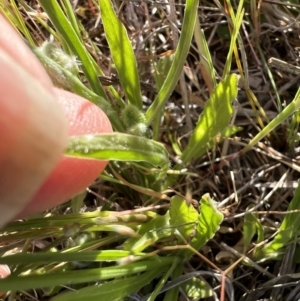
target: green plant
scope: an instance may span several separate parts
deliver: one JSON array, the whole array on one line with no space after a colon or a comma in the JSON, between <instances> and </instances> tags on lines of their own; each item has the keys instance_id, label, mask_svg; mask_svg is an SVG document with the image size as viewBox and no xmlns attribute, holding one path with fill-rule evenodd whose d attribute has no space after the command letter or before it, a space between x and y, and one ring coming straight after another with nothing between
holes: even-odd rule
<instances>
[{"instance_id":1,"label":"green plant","mask_svg":"<svg viewBox=\"0 0 300 301\"><path fill-rule=\"evenodd\" d=\"M218 231L224 217L218 205L210 195L202 192L196 203L200 210L195 209L189 196L189 185L177 190L177 184L193 177L192 164L209 152L213 151L242 129L232 123L235 112L233 104L238 94L238 79L246 86L247 78L245 66L241 64L237 45L243 45L240 34L245 10L244 1L240 1L235 12L230 1L226 1L230 38L230 43L221 78L218 78L204 33L197 21L199 0L187 0L185 4L180 37L173 56L158 59L150 58L156 72L155 76L157 92L150 106L143 106L141 88L141 76L134 50L126 29L117 14L111 0L92 1L99 11L114 68L119 78L121 91L113 87L105 88L97 78L104 73L85 45L85 30L68 1L38 0L50 19L51 27L40 20L40 24L53 34L57 44L46 44L39 48L23 21L15 2L11 1L12 7L0 4L8 17L26 38L32 50L43 64L55 85L84 97L100 107L109 117L115 132L111 134L72 137L65 152L67 155L111 161L107 169L100 177L115 188L108 202L113 203L119 196L128 198L138 209L114 211L105 203L100 212L78 213L64 215L54 214L41 218L33 218L20 222L12 222L3 229L1 242L9 244L20 240L26 242L21 253L0 258L0 262L15 267L12 275L0 281L0 290L22 291L40 288L55 301L74 300L85 300L91 298L102 298L106 300L122 300L142 290L149 300L155 300L168 281L175 284L168 289L162 300L178 300L179 286L189 297L202 298L213 296L213 291L207 282L192 275L177 283L184 272L185 265L196 255L217 271L219 277L227 274L198 252ZM161 140L161 116L167 116L166 105L170 96L174 91L185 64L194 34L196 40L198 55L205 60L200 71L209 90L209 96L186 144L180 145L169 130L171 152ZM261 248L255 248L255 258L274 257L299 233L297 225L298 218L295 213L286 217L273 241ZM254 147L256 143L269 134L287 118L300 108L300 89L292 102L269 123L240 151L230 156L230 160L241 156ZM256 215L249 213L244 220L244 253L248 251L254 236L258 234L257 242L262 243L264 236L262 226ZM38 252L31 253L29 247L32 240L52 237L52 241ZM81 63L66 69L65 59L71 58L74 64L74 56ZM290 205L292 209L298 208L298 189ZM233 58L237 63L240 77L232 71ZM179 158L171 168L170 156L175 153ZM255 102L254 93L247 87L247 97ZM76 238L82 233L88 233L88 239L80 241ZM77 291L61 291L61 287L69 285ZM97 44L89 40L91 48L101 52ZM164 211L159 215L156 211L158 202ZM88 268L76 269L77 262ZM19 1L23 8L29 9L23 1ZM78 208L75 197L72 208ZM80 77L77 68L85 74ZM82 78L87 79L88 85L84 84ZM74 245L67 244L68 239L72 241ZM139 204L135 200L137 193Z\"/></svg>"}]
</instances>

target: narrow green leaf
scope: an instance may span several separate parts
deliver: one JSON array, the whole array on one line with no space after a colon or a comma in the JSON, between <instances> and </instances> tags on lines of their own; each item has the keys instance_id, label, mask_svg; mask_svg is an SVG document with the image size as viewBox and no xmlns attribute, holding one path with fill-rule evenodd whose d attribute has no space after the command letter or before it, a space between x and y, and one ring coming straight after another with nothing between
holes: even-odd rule
<instances>
[{"instance_id":1,"label":"narrow green leaf","mask_svg":"<svg viewBox=\"0 0 300 301\"><path fill-rule=\"evenodd\" d=\"M45 263L63 262L80 261L93 261L97 262L112 261L117 261L133 254L128 251L118 250L104 250L102 251L97 251L75 252L59 252L37 253L23 254L23 253L2 257L0 259L0 264L4 264L13 265L22 264Z\"/></svg>"},{"instance_id":2,"label":"narrow green leaf","mask_svg":"<svg viewBox=\"0 0 300 301\"><path fill-rule=\"evenodd\" d=\"M120 133L109 133L111 134L92 135L78 136L69 138L68 146L65 154L72 156L104 160L131 161L143 161L161 168L161 176L163 176L167 170L169 165L168 153L163 144L143 137L136 136Z\"/></svg>"},{"instance_id":3,"label":"narrow green leaf","mask_svg":"<svg viewBox=\"0 0 300 301\"><path fill-rule=\"evenodd\" d=\"M110 0L99 0L99 2L101 13L101 17L112 57L114 62L123 88L130 103L141 109L142 107L142 99L139 78L135 56L129 39L125 28L118 18L114 10Z\"/></svg>"},{"instance_id":4,"label":"narrow green leaf","mask_svg":"<svg viewBox=\"0 0 300 301\"><path fill-rule=\"evenodd\" d=\"M147 123L149 126L153 120L158 116L160 116L159 112L161 112L174 89L177 83L183 69L190 46L191 41L193 34L196 19L198 10L199 0L187 0L185 6L184 18L183 18L181 34L179 40L172 64L165 81L158 94L150 107L146 113Z\"/></svg>"},{"instance_id":5,"label":"narrow green leaf","mask_svg":"<svg viewBox=\"0 0 300 301\"><path fill-rule=\"evenodd\" d=\"M224 80L229 74L231 69L232 57L233 52L237 37L238 37L239 31L240 28L243 20L244 13L243 4L244 0L240 0L242 1L239 1L239 4L236 16L234 15L230 1L227 1L228 6L230 10L233 24L233 30L231 36L230 45L225 65L224 70L222 77Z\"/></svg>"},{"instance_id":6,"label":"narrow green leaf","mask_svg":"<svg viewBox=\"0 0 300 301\"><path fill-rule=\"evenodd\" d=\"M236 74L232 74L223 81L219 83L206 104L203 112L200 117L197 125L191 137L187 146L182 155L182 160L185 164L194 159L201 157L206 150L202 148L208 145L217 135L223 132L228 125L232 115L233 111L232 103L237 95L238 90L237 86L238 78Z\"/></svg>"},{"instance_id":7,"label":"narrow green leaf","mask_svg":"<svg viewBox=\"0 0 300 301\"><path fill-rule=\"evenodd\" d=\"M174 260L174 257L165 257L158 260L150 259L146 261L141 261L127 264L121 267L119 266L104 267L93 269L57 272L44 274L18 275L13 274L4 279L0 279L0 291L19 290L26 290L42 288L63 285L67 285L79 283L86 283L88 282L105 280L128 276L152 270L160 270L167 266L171 265Z\"/></svg>"},{"instance_id":8,"label":"narrow green leaf","mask_svg":"<svg viewBox=\"0 0 300 301\"><path fill-rule=\"evenodd\" d=\"M216 75L214 67L213 62L209 48L204 32L201 28L199 20L201 18L197 18L195 27L194 32L195 41L198 49L200 61L200 63L203 67L205 73L204 75L202 71L203 77L204 79L209 91L213 90L217 85L216 79Z\"/></svg>"},{"instance_id":9,"label":"narrow green leaf","mask_svg":"<svg viewBox=\"0 0 300 301\"><path fill-rule=\"evenodd\" d=\"M33 45L35 44L29 29L26 25L24 21L24 16L22 16L21 12L18 6L19 2L18 5L15 0L10 0L12 1L0 1L0 14L3 14L11 24L12 25L22 33L30 44Z\"/></svg>"},{"instance_id":10,"label":"narrow green leaf","mask_svg":"<svg viewBox=\"0 0 300 301\"><path fill-rule=\"evenodd\" d=\"M55 0L38 0L47 14L57 31L58 31L74 54L77 55L82 64L82 68L94 92L106 99L106 95L98 79L96 70L93 65L91 56L85 47L83 43L72 26L71 22L67 18L59 5L59 2Z\"/></svg>"},{"instance_id":11,"label":"narrow green leaf","mask_svg":"<svg viewBox=\"0 0 300 301\"><path fill-rule=\"evenodd\" d=\"M55 231L61 231L59 228L69 226L73 224L79 224L80 226L89 225L96 225L113 224L122 223L120 224L135 222L142 223L156 216L155 212L136 213L132 213L124 214L120 215L113 211L95 211L93 212L77 213L73 214L52 216L39 218L33 218L20 222L21 221L12 222L5 226L0 233L19 232L25 231L28 232L33 229L38 230L47 228L58 229ZM1 239L3 239L4 234L3 234Z\"/></svg>"},{"instance_id":12,"label":"narrow green leaf","mask_svg":"<svg viewBox=\"0 0 300 301\"><path fill-rule=\"evenodd\" d=\"M162 288L167 282L169 278L172 274L176 268L179 263L180 265L180 257L176 258L172 264L168 269L162 276L158 283L155 287L153 291L147 300L148 301L153 301L157 300L157 297L160 292Z\"/></svg>"},{"instance_id":13,"label":"narrow green leaf","mask_svg":"<svg viewBox=\"0 0 300 301\"><path fill-rule=\"evenodd\" d=\"M280 113L266 126L248 143L242 151L244 153L251 149L254 145L267 135L274 129L290 116L299 109L300 109L300 88L299 88L292 102Z\"/></svg>"},{"instance_id":14,"label":"narrow green leaf","mask_svg":"<svg viewBox=\"0 0 300 301\"><path fill-rule=\"evenodd\" d=\"M157 92L158 90L159 92L164 83L170 69L173 61L174 59L174 54L171 54L158 59L158 61L157 62L153 62L154 73L153 74L155 80ZM164 113L164 112L163 108L160 112L157 112L158 115L156 115L153 123L152 124L152 128L153 134L152 136L154 140L159 141L159 139L161 132L161 118Z\"/></svg>"},{"instance_id":15,"label":"narrow green leaf","mask_svg":"<svg viewBox=\"0 0 300 301\"><path fill-rule=\"evenodd\" d=\"M67 18L71 24L72 27L74 31L75 31L78 36L80 36L80 32L75 13L75 11L72 6L72 3L68 0L63 0L63 2L62 4L65 12L67 16Z\"/></svg>"},{"instance_id":16,"label":"narrow green leaf","mask_svg":"<svg viewBox=\"0 0 300 301\"><path fill-rule=\"evenodd\" d=\"M287 139L289 146L289 150L292 151L295 149L297 141L298 143L299 141L299 137L298 132L299 134L300 116L300 110L297 110L293 115L289 124L287 131Z\"/></svg>"},{"instance_id":17,"label":"narrow green leaf","mask_svg":"<svg viewBox=\"0 0 300 301\"><path fill-rule=\"evenodd\" d=\"M116 280L111 281L97 285L89 286L80 290L63 293L51 299L51 301L84 301L93 299L96 300L106 300L108 301L121 300L131 294L139 291L143 287L149 283L163 271L161 268L156 270L151 270L137 276Z\"/></svg>"},{"instance_id":18,"label":"narrow green leaf","mask_svg":"<svg viewBox=\"0 0 300 301\"><path fill-rule=\"evenodd\" d=\"M296 213L291 213L286 215L276 235L272 241L268 244L264 245L260 253L271 253L276 252L283 248L292 240L300 234L300 216L299 212L294 212ZM300 186L298 186L296 190L293 198L289 205L288 210L289 211L295 210L300 208Z\"/></svg>"},{"instance_id":19,"label":"narrow green leaf","mask_svg":"<svg viewBox=\"0 0 300 301\"><path fill-rule=\"evenodd\" d=\"M178 300L179 290L180 286L178 284L167 291L164 297L163 301L171 301ZM183 262L180 264L178 264L174 271L172 275L172 280L174 280L182 275L184 271L184 266Z\"/></svg>"}]
</instances>

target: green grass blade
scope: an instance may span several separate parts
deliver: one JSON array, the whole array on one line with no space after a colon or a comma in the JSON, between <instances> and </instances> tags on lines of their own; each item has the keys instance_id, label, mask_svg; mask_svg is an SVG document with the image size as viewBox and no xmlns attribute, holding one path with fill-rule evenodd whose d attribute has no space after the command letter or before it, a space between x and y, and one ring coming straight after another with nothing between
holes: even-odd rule
<instances>
[{"instance_id":1,"label":"green grass blade","mask_svg":"<svg viewBox=\"0 0 300 301\"><path fill-rule=\"evenodd\" d=\"M103 160L132 161L138 162L143 161L155 166L160 167L162 171L162 175L167 171L169 164L168 153L163 144L143 137L120 133L113 133L109 134L79 136L69 138L68 146L65 154L72 156L97 159Z\"/></svg>"},{"instance_id":2,"label":"green grass blade","mask_svg":"<svg viewBox=\"0 0 300 301\"><path fill-rule=\"evenodd\" d=\"M110 0L99 0L102 21L113 60L116 68L123 88L130 103L141 109L142 107L142 98L136 59L129 39L125 28L118 18L114 10Z\"/></svg>"},{"instance_id":3,"label":"green grass blade","mask_svg":"<svg viewBox=\"0 0 300 301\"><path fill-rule=\"evenodd\" d=\"M71 1L67 0L63 0L62 6L63 5L64 5L63 7L69 21L70 21L71 25L78 36L80 36L80 32L79 27L78 25L76 16L74 12L74 9L72 8Z\"/></svg>"},{"instance_id":4,"label":"green grass blade","mask_svg":"<svg viewBox=\"0 0 300 301\"><path fill-rule=\"evenodd\" d=\"M171 301L178 300L179 290L179 285L174 286L174 287L167 291L164 297L163 301ZM184 264L182 263L183 264L178 264L174 271L172 276L172 280L173 280L181 276L183 272Z\"/></svg>"},{"instance_id":5,"label":"green grass blade","mask_svg":"<svg viewBox=\"0 0 300 301\"><path fill-rule=\"evenodd\" d=\"M101 262L110 261L117 261L133 254L129 251L117 250L104 250L102 251L74 252L57 252L37 253L23 254L23 253L2 257L0 259L0 264L16 265L19 264L49 263L60 262L85 261ZM141 255L140 253L136 255Z\"/></svg>"},{"instance_id":6,"label":"green grass blade","mask_svg":"<svg viewBox=\"0 0 300 301\"><path fill-rule=\"evenodd\" d=\"M98 300L108 300L106 301L115 300L122 300L129 295L137 292L149 283L156 277L164 271L160 269L158 270L151 270L137 276L132 277L128 277L124 279L115 280L98 285L90 286L82 289L61 294L51 299L51 301L70 301L68 300L77 301L84 301L93 299Z\"/></svg>"},{"instance_id":7,"label":"green grass blade","mask_svg":"<svg viewBox=\"0 0 300 301\"><path fill-rule=\"evenodd\" d=\"M48 33L54 37L54 39L59 40L60 35L55 30L52 26L50 22L43 18L43 14L39 15L40 14L36 14L36 10L29 5L27 0L20 0L18 1L21 8L22 9L26 11L28 15L35 15L36 20L41 26L45 28ZM25 35L26 39L27 42L32 46L36 46L38 41L36 42L31 42L31 40L23 33Z\"/></svg>"},{"instance_id":8,"label":"green grass blade","mask_svg":"<svg viewBox=\"0 0 300 301\"><path fill-rule=\"evenodd\" d=\"M174 58L174 57L173 53L172 55L162 56L164 57L160 58L155 62L153 58L153 67L154 71L153 75L155 80L155 84L157 91L160 91L161 87L162 87L170 69ZM155 118L153 123L152 124L152 128L153 134L152 136L154 140L158 141L161 134L161 119L164 113L164 110L161 110Z\"/></svg>"},{"instance_id":9,"label":"green grass blade","mask_svg":"<svg viewBox=\"0 0 300 301\"><path fill-rule=\"evenodd\" d=\"M233 23L233 30L231 36L230 45L225 65L224 70L222 77L224 79L230 74L232 59L234 48L239 32L239 30L243 21L244 11L242 8L243 6L243 2L245 2L241 0L240 2L239 0L239 4L236 16L234 14L230 1L227 1L228 6L230 11L231 18Z\"/></svg>"},{"instance_id":10,"label":"green grass blade","mask_svg":"<svg viewBox=\"0 0 300 301\"><path fill-rule=\"evenodd\" d=\"M163 287L167 282L169 278L172 274L180 262L180 258L176 258L172 264L168 269L162 276L158 283L155 287L153 291L147 300L148 301L153 301L157 300L157 297Z\"/></svg>"},{"instance_id":11,"label":"green grass blade","mask_svg":"<svg viewBox=\"0 0 300 301\"><path fill-rule=\"evenodd\" d=\"M299 142L298 131L299 133L300 117L300 110L297 110L293 115L291 119L290 123L287 130L288 136L287 134L287 139L289 146L289 150L292 151L295 149L297 141L298 142Z\"/></svg>"},{"instance_id":12,"label":"green grass blade","mask_svg":"<svg viewBox=\"0 0 300 301\"><path fill-rule=\"evenodd\" d=\"M242 153L244 153L251 149L254 145L267 135L274 129L290 116L297 111L300 107L300 88L299 88L292 102L280 113L264 128L254 137L242 151Z\"/></svg>"},{"instance_id":13,"label":"green grass blade","mask_svg":"<svg viewBox=\"0 0 300 301\"><path fill-rule=\"evenodd\" d=\"M4 279L0 279L0 291L19 290L28 290L56 286L97 281L105 280L127 276L152 270L160 270L172 264L174 257L166 257L159 260L149 259L151 260L130 263L121 267L119 266L112 266L110 267L70 271L66 271L42 274L20 275L13 274Z\"/></svg>"},{"instance_id":14,"label":"green grass blade","mask_svg":"<svg viewBox=\"0 0 300 301\"><path fill-rule=\"evenodd\" d=\"M232 115L233 111L232 103L237 95L237 85L238 79L237 75L231 74L224 81L219 83L211 95L204 108L204 110L199 119L199 121L192 135L186 148L183 153L181 158L184 163L188 163L193 159L200 157L206 152L206 147L220 132L221 134L228 125Z\"/></svg>"},{"instance_id":15,"label":"green grass blade","mask_svg":"<svg viewBox=\"0 0 300 301\"><path fill-rule=\"evenodd\" d=\"M212 92L217 85L215 71L212 58L209 49L209 47L206 40L204 32L201 28L199 20L199 18L197 18L194 33L195 42L196 42L199 54L200 62L200 68L203 78L204 79L210 93Z\"/></svg>"},{"instance_id":16,"label":"green grass blade","mask_svg":"<svg viewBox=\"0 0 300 301\"><path fill-rule=\"evenodd\" d=\"M300 223L300 216L299 212L294 212L296 213L291 213L286 215L278 231L278 232L274 238L270 243L266 244L258 254L266 254L276 252L282 249L287 246L287 244L299 235ZM300 186L298 186L296 190L293 198L289 205L287 210L290 211L295 210L300 208Z\"/></svg>"},{"instance_id":17,"label":"green grass blade","mask_svg":"<svg viewBox=\"0 0 300 301\"><path fill-rule=\"evenodd\" d=\"M195 22L197 15L199 0L187 0L186 3L184 16L182 26L181 34L179 39L178 46L175 53L173 62L164 83L154 101L146 112L147 124L150 125L153 120L161 114L158 113L162 111L167 101L174 89L177 83L183 69L189 49L194 30Z\"/></svg>"},{"instance_id":18,"label":"green grass blade","mask_svg":"<svg viewBox=\"0 0 300 301\"><path fill-rule=\"evenodd\" d=\"M66 42L68 46L75 55L77 55L82 64L82 68L94 92L106 99L106 95L98 79L96 71L92 62L92 57L88 52L80 38L76 33L72 26L71 22L69 21L59 5L59 2L55 0L39 0L40 3L45 11L48 15L51 21L56 29L60 34Z\"/></svg>"},{"instance_id":19,"label":"green grass blade","mask_svg":"<svg viewBox=\"0 0 300 301\"><path fill-rule=\"evenodd\" d=\"M6 16L10 23L22 33L30 44L34 45L35 43L31 35L29 30L24 21L24 17L21 14L15 1L15 0L8 1L6 0L4 1L0 1L0 15L1 13L5 16Z\"/></svg>"}]
</instances>

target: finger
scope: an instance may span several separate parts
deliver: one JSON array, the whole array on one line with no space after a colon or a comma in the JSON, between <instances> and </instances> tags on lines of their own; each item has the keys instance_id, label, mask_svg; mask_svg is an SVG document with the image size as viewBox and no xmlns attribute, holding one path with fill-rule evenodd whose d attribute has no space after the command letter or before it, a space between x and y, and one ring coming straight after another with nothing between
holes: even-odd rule
<instances>
[{"instance_id":1,"label":"finger","mask_svg":"<svg viewBox=\"0 0 300 301\"><path fill-rule=\"evenodd\" d=\"M35 57L35 56L25 43L21 40L20 36L17 32L0 13L0 48L16 62L25 70L34 77L38 79L41 84L45 87L49 89L53 86L51 81L46 72L39 62Z\"/></svg>"},{"instance_id":2,"label":"finger","mask_svg":"<svg viewBox=\"0 0 300 301\"><path fill-rule=\"evenodd\" d=\"M0 264L0 279L8 277L11 273L10 269L7 265L3 264ZM0 292L0 298L6 294L4 292Z\"/></svg>"},{"instance_id":3,"label":"finger","mask_svg":"<svg viewBox=\"0 0 300 301\"><path fill-rule=\"evenodd\" d=\"M60 161L56 166L54 170L41 187L33 199L18 217L24 217L28 215L46 210L54 207L68 200L83 190L97 178L107 165L106 161L95 160L62 156ZM57 98L64 111L69 124L69 136L104 133L112 132L112 127L107 117L101 109L90 102L81 97L62 90L56 89Z\"/></svg>"},{"instance_id":4,"label":"finger","mask_svg":"<svg viewBox=\"0 0 300 301\"><path fill-rule=\"evenodd\" d=\"M64 115L52 94L43 87L31 74L24 70L20 64L16 61L2 49L0 48L0 134L1 141L0 158L0 226L2 226L19 212L33 196L49 174L59 159L66 144L66 133L67 127Z\"/></svg>"}]
</instances>

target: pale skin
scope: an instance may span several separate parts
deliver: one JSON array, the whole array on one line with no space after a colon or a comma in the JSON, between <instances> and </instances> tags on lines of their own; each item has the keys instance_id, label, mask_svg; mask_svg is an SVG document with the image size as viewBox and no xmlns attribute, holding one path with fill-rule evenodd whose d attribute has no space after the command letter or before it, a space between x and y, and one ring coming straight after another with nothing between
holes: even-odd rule
<instances>
[{"instance_id":1,"label":"pale skin","mask_svg":"<svg viewBox=\"0 0 300 301\"><path fill-rule=\"evenodd\" d=\"M40 65L21 40L18 35L8 24L1 15L0 18L0 103L1 114L0 121L1 148L0 153L0 198L1 226L13 218L27 203L45 179L59 159L60 154L62 153L67 141L67 124L63 113L55 99L51 82Z\"/></svg>"},{"instance_id":2,"label":"pale skin","mask_svg":"<svg viewBox=\"0 0 300 301\"><path fill-rule=\"evenodd\" d=\"M52 83L42 66L20 37L13 27L0 14L0 135L1 139L0 156L0 228L17 217L26 217L32 214L46 210L66 201L83 190L98 176L105 167L106 162L65 157L63 153L67 143L68 136L106 132L111 132L112 128L106 116L100 109L79 96L54 88Z\"/></svg>"}]
</instances>

